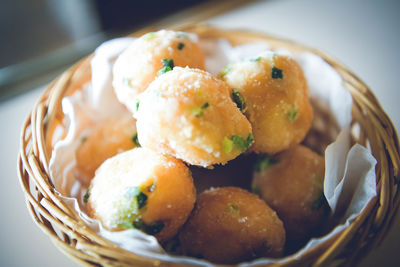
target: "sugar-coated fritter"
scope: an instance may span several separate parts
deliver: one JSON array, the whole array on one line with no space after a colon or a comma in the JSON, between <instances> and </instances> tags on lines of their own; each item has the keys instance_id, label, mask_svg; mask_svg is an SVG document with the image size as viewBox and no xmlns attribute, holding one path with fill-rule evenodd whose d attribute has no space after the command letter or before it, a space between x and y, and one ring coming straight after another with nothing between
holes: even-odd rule
<instances>
[{"instance_id":1,"label":"sugar-coated fritter","mask_svg":"<svg viewBox=\"0 0 400 267\"><path fill-rule=\"evenodd\" d=\"M250 123L231 100L229 89L225 83L203 70L175 67L174 69L160 76L153 81L148 88L140 97L139 107L136 114L137 120L138 135L141 145L161 153L172 155L190 164L206 167L215 164L224 164L245 151L254 142Z\"/></svg>"},{"instance_id":2,"label":"sugar-coated fritter","mask_svg":"<svg viewBox=\"0 0 400 267\"><path fill-rule=\"evenodd\" d=\"M253 259L259 257L279 257L282 253L285 241L285 231L282 223L275 212L262 200L258 196L238 187L223 187L212 189L205 191L198 196L195 208L191 215L179 234L179 239L183 249L187 255L199 257L209 260L216 263L231 264Z\"/></svg>"},{"instance_id":3,"label":"sugar-coated fritter","mask_svg":"<svg viewBox=\"0 0 400 267\"><path fill-rule=\"evenodd\" d=\"M312 108L309 102L309 96L307 84L301 68L294 59L288 56L276 54L270 52L252 60L246 60L228 65L220 74L221 78L232 88L232 96L239 107L249 120L252 125L255 142L251 149L258 153L264 153L273 154L282 151L292 145L300 143L304 138L310 127L313 116Z\"/></svg>"},{"instance_id":4,"label":"sugar-coated fritter","mask_svg":"<svg viewBox=\"0 0 400 267\"><path fill-rule=\"evenodd\" d=\"M133 148L138 145L136 130L136 120L129 116L124 116L119 118L115 118L103 121L95 125L93 129L86 135L81 138L81 143L78 147L75 153L77 166L76 169L76 175L83 186L88 187L92 178L94 177L95 171L105 160L119 153Z\"/></svg>"},{"instance_id":5,"label":"sugar-coated fritter","mask_svg":"<svg viewBox=\"0 0 400 267\"><path fill-rule=\"evenodd\" d=\"M258 193L278 214L285 226L288 242L293 241L302 241L309 238L321 225L326 217L328 209L327 203L323 191L324 167L324 159L320 156L306 147L301 145L297 145L283 152L272 158L260 155L255 168L252 187L254 192Z\"/></svg>"},{"instance_id":6,"label":"sugar-coated fritter","mask_svg":"<svg viewBox=\"0 0 400 267\"><path fill-rule=\"evenodd\" d=\"M196 195L192 177L189 169L183 162L172 157L165 156L144 148L136 148L117 155L105 161L96 172L96 176L92 181L85 198L90 216L101 221L104 227L110 230L137 229L155 236L159 242L164 242L175 235L186 220L194 206Z\"/></svg>"},{"instance_id":7,"label":"sugar-coated fritter","mask_svg":"<svg viewBox=\"0 0 400 267\"><path fill-rule=\"evenodd\" d=\"M196 42L185 33L168 30L160 30L162 31L148 33L137 39L119 56L113 68L113 83L116 94L119 100L128 107L129 110L134 113L136 109L136 100L137 95L144 91L153 80L160 74L176 66L197 68L204 69L205 58L202 51Z\"/></svg>"}]
</instances>

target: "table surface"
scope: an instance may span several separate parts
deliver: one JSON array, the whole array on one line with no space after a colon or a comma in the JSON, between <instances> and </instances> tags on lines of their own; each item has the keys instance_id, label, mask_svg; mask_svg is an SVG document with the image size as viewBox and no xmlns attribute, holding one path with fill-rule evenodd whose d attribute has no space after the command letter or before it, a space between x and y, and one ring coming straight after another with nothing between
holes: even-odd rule
<instances>
[{"instance_id":1,"label":"table surface","mask_svg":"<svg viewBox=\"0 0 400 267\"><path fill-rule=\"evenodd\" d=\"M220 27L240 29L248 29L272 34L296 41L325 51L343 63L359 76L372 90L395 125L396 129L400 129L400 90L396 89L398 85L398 72L397 64L400 60L398 49L400 38L400 20L398 16L400 9L400 1L394 0L377 1L373 0L271 0L254 2L205 21ZM16 161L19 144L20 129L22 122L45 87L41 87L7 101L0 103L0 124L3 128L0 132L0 170L1 176L0 185L4 192L0 195L0 210L3 217L0 223L1 234L0 249L0 266L76 266L76 264L56 248L34 223L25 206L24 197L17 178ZM382 244L361 261L360 266L397 266L400 259L398 251L400 243L400 218L397 219L392 230Z\"/></svg>"}]
</instances>

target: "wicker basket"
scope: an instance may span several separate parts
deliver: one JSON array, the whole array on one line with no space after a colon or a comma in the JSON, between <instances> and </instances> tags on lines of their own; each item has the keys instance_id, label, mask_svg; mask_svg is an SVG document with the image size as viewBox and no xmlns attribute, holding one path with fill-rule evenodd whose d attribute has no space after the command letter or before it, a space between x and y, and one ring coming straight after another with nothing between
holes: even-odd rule
<instances>
[{"instance_id":1,"label":"wicker basket","mask_svg":"<svg viewBox=\"0 0 400 267\"><path fill-rule=\"evenodd\" d=\"M354 264L372 248L380 243L392 225L400 201L399 194L399 146L397 134L391 122L368 87L345 67L322 52L288 41L262 34L243 31L222 31L206 25L197 24L175 28L181 30L198 34L202 38L225 38L234 45L260 41L266 41L273 47L280 47L293 51L309 51L320 56L334 68L342 76L344 87L350 91L353 97L353 125L358 124L362 134L354 141L370 148L377 161L376 171L377 197L373 198L362 213L347 228L321 244L308 251L299 259L290 259L283 266L300 265L314 265L318 266ZM18 160L18 168L21 185L26 197L28 209L37 225L47 234L58 248L82 265L97 266L144 266L165 265L158 260L140 257L119 247L95 233L64 203L56 192L49 176L49 160L52 150L52 145L49 140L56 126L61 124L64 115L61 110L61 99L79 89L81 85L90 79L90 61L93 56L88 56L69 69L54 81L50 85L44 92L23 124L21 138L21 148ZM146 29L133 35L140 35L144 32L155 29Z\"/></svg>"}]
</instances>

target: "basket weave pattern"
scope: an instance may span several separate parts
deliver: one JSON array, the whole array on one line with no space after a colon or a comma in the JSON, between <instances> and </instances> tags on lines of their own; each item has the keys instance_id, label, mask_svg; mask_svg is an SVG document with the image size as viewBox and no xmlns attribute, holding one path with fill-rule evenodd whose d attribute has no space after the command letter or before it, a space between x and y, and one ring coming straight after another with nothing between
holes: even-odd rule
<instances>
[{"instance_id":1,"label":"basket weave pattern","mask_svg":"<svg viewBox=\"0 0 400 267\"><path fill-rule=\"evenodd\" d=\"M308 51L320 56L342 76L344 86L353 96L353 126L360 129L358 136L353 136L353 142L358 143L370 149L377 160L376 170L377 196L371 200L365 209L350 226L323 243L309 250L299 259L290 259L280 266L305 265L326 266L327 264L338 265L351 265L356 262L372 248L381 242L391 226L400 203L399 192L399 168L400 162L398 137L393 125L368 87L345 67L332 58L320 51L306 47L287 40L280 39L263 34L240 31L222 31L206 25L196 25L182 26L178 30L197 33L200 38L225 38L233 45L264 41L268 42L272 48L278 47L293 51ZM22 126L18 167L20 182L25 195L28 209L35 222L51 239L58 248L81 265L94 266L156 266L166 264L157 260L140 257L119 247L95 233L64 203L52 184L49 173L49 161L53 147L51 142L54 129L65 119L61 109L61 99L80 89L82 84L90 80L90 61L93 56L88 56L65 72L49 85L37 102ZM134 34L139 35L153 28ZM180 265L168 263L167 265Z\"/></svg>"}]
</instances>

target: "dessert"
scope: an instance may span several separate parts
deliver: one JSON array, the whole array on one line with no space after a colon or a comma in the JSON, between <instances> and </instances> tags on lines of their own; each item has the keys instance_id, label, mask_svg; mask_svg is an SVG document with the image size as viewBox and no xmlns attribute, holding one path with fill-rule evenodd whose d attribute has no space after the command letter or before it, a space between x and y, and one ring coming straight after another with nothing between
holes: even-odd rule
<instances>
[{"instance_id":1,"label":"dessert","mask_svg":"<svg viewBox=\"0 0 400 267\"><path fill-rule=\"evenodd\" d=\"M229 89L223 81L219 80L207 72L197 69L175 67L174 69L156 78L140 97L139 107L136 114L137 120L138 135L141 145L158 152L171 155L184 161L189 164L206 167L216 164L225 164L247 150L253 142L252 128L249 122L231 99Z\"/></svg>"},{"instance_id":2,"label":"dessert","mask_svg":"<svg viewBox=\"0 0 400 267\"><path fill-rule=\"evenodd\" d=\"M136 98L141 92L145 91L149 84L160 74L176 66L196 68L204 69L204 63L205 59L202 51L195 40L194 40L186 33L167 30L160 30L160 31L148 33L137 39L118 57L113 69L113 85L118 98L131 112L135 112L136 108Z\"/></svg>"},{"instance_id":3,"label":"dessert","mask_svg":"<svg viewBox=\"0 0 400 267\"><path fill-rule=\"evenodd\" d=\"M288 243L297 243L308 239L312 236L319 232L319 228L326 219L328 214L329 209L323 192L324 170L324 159L320 156L306 147L301 145L297 145L272 157L264 155L259 155L255 168L252 186L253 190L275 210L284 223L287 235Z\"/></svg>"},{"instance_id":4,"label":"dessert","mask_svg":"<svg viewBox=\"0 0 400 267\"><path fill-rule=\"evenodd\" d=\"M285 239L285 231L281 221L273 210L263 201L258 196L238 187L222 187L220 188L213 188L204 192L198 196L196 206L187 222L184 226L179 235L180 242L186 254L206 259L216 263L233 264L243 261L250 260L259 257L277 257L282 255Z\"/></svg>"},{"instance_id":5,"label":"dessert","mask_svg":"<svg viewBox=\"0 0 400 267\"><path fill-rule=\"evenodd\" d=\"M310 104L307 83L301 68L295 60L288 56L270 52L266 52L256 58L237 62L229 64L219 75L230 87L232 91L232 96L240 109L246 116L252 125L255 142L251 150L257 153L262 153L273 154L284 150L295 144L300 143L304 138L310 127L313 116L312 109Z\"/></svg>"},{"instance_id":6,"label":"dessert","mask_svg":"<svg viewBox=\"0 0 400 267\"><path fill-rule=\"evenodd\" d=\"M121 152L134 148L135 146L139 146L137 139L136 126L136 120L129 116L130 115L117 118L110 119L97 123L88 133L81 136L79 145L75 153L77 165L76 168L76 175L77 177L84 187L88 187L92 178L93 178L96 170L105 160Z\"/></svg>"},{"instance_id":7,"label":"dessert","mask_svg":"<svg viewBox=\"0 0 400 267\"><path fill-rule=\"evenodd\" d=\"M196 195L192 177L188 168L180 160L162 155L145 148L136 148L117 155L105 161L98 170L85 196L90 216L99 220L105 228L114 231L126 229L137 229L155 236L161 243L173 237L187 219L194 205Z\"/></svg>"}]
</instances>

